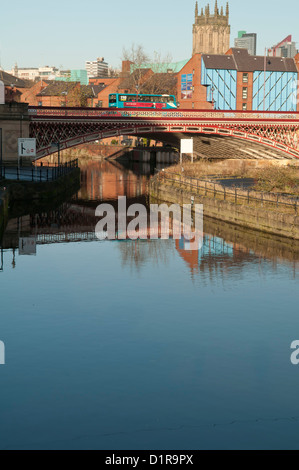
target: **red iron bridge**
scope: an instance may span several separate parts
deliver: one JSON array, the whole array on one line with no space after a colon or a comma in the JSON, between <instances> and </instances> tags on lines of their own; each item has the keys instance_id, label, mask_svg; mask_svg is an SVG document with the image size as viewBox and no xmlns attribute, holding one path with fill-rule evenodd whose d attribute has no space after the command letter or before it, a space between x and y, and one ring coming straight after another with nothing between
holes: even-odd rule
<instances>
[{"instance_id":1,"label":"red iron bridge","mask_svg":"<svg viewBox=\"0 0 299 470\"><path fill-rule=\"evenodd\" d=\"M57 151L57 142L62 150L82 144L107 138L129 135L148 138L170 144L179 148L180 138L194 138L195 155L205 158L222 158L295 159L299 158L299 113L291 112L256 112L200 110L150 110L138 109L130 110L98 108L83 108L29 107L30 125L30 136L37 139L37 159L47 156Z\"/></svg>"}]
</instances>

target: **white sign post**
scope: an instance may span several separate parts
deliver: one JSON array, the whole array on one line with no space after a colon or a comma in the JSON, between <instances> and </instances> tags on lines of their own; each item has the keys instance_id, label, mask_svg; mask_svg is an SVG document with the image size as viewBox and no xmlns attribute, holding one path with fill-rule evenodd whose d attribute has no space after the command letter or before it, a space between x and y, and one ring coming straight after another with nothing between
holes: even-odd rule
<instances>
[{"instance_id":1,"label":"white sign post","mask_svg":"<svg viewBox=\"0 0 299 470\"><path fill-rule=\"evenodd\" d=\"M19 166L19 158L24 156L31 157L36 157L36 138L18 138L18 168Z\"/></svg>"},{"instance_id":2,"label":"white sign post","mask_svg":"<svg viewBox=\"0 0 299 470\"><path fill-rule=\"evenodd\" d=\"M182 165L182 153L191 154L191 161L193 164L193 138L189 139L181 139L180 144L180 162Z\"/></svg>"},{"instance_id":3,"label":"white sign post","mask_svg":"<svg viewBox=\"0 0 299 470\"><path fill-rule=\"evenodd\" d=\"M29 156L36 157L36 139L34 138L19 138L18 141L18 153L19 157L24 156Z\"/></svg>"}]
</instances>

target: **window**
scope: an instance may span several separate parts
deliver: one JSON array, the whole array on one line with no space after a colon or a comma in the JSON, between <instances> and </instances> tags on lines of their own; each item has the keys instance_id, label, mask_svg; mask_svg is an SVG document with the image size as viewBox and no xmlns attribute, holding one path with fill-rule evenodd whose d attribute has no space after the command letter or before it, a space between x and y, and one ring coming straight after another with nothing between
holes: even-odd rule
<instances>
[{"instance_id":1,"label":"window","mask_svg":"<svg viewBox=\"0 0 299 470\"><path fill-rule=\"evenodd\" d=\"M248 73L243 73L243 83L248 83Z\"/></svg>"},{"instance_id":2,"label":"window","mask_svg":"<svg viewBox=\"0 0 299 470\"><path fill-rule=\"evenodd\" d=\"M42 101L39 101L38 104L38 106L42 106Z\"/></svg>"},{"instance_id":3,"label":"window","mask_svg":"<svg viewBox=\"0 0 299 470\"><path fill-rule=\"evenodd\" d=\"M97 102L96 107L100 107L99 108L103 107L103 101L98 101L98 104Z\"/></svg>"},{"instance_id":4,"label":"window","mask_svg":"<svg viewBox=\"0 0 299 470\"><path fill-rule=\"evenodd\" d=\"M116 95L113 95L113 94L109 96L109 103L116 103Z\"/></svg>"},{"instance_id":5,"label":"window","mask_svg":"<svg viewBox=\"0 0 299 470\"><path fill-rule=\"evenodd\" d=\"M248 89L247 87L243 87L242 96L242 98L243 100L247 100L248 96Z\"/></svg>"},{"instance_id":6,"label":"window","mask_svg":"<svg viewBox=\"0 0 299 470\"><path fill-rule=\"evenodd\" d=\"M243 111L247 111L247 103L243 103L242 108Z\"/></svg>"}]
</instances>

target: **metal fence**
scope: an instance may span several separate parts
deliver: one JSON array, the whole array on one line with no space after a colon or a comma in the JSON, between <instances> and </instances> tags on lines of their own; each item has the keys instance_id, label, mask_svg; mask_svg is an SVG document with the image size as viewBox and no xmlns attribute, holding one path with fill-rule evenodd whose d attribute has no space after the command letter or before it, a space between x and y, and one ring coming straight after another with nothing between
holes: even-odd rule
<instances>
[{"instance_id":1,"label":"metal fence","mask_svg":"<svg viewBox=\"0 0 299 470\"><path fill-rule=\"evenodd\" d=\"M36 163L32 166L23 166L1 165L0 168L0 177L6 180L20 181L41 182L48 182L53 181L72 172L74 168L78 168L78 159L77 159L61 164L54 164L39 162L41 163Z\"/></svg>"},{"instance_id":2,"label":"metal fence","mask_svg":"<svg viewBox=\"0 0 299 470\"><path fill-rule=\"evenodd\" d=\"M207 196L238 204L257 205L263 208L271 208L286 209L297 214L299 209L299 196L295 196L278 193L260 192L253 190L234 187L228 188L208 179L200 179L179 174L171 173L161 171L151 178L151 182L160 182L169 183L178 188L189 191L202 196L209 197Z\"/></svg>"}]
</instances>

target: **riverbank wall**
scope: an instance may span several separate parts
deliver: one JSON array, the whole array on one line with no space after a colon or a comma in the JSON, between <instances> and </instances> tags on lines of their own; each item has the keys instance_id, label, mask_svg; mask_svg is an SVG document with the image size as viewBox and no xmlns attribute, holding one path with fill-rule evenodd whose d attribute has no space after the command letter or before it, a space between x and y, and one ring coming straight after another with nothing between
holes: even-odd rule
<instances>
[{"instance_id":1,"label":"riverbank wall","mask_svg":"<svg viewBox=\"0 0 299 470\"><path fill-rule=\"evenodd\" d=\"M290 205L286 202L287 198L283 200L277 201L275 194L272 201L270 195L267 201L265 194L261 199L261 193L258 200L256 191L254 197L249 195L249 191L235 190L230 191L212 182L201 182L202 184L195 183L195 178L185 179L185 177L179 176L171 181L167 180L164 175L157 175L149 182L149 195L159 200L170 203L187 204L203 204L204 216L209 217L243 227L296 240L299 240L299 204L290 201ZM219 197L220 187L222 190L221 200Z\"/></svg>"},{"instance_id":2,"label":"riverbank wall","mask_svg":"<svg viewBox=\"0 0 299 470\"><path fill-rule=\"evenodd\" d=\"M179 159L179 155L171 150L162 149L163 148L156 148L149 148L133 149L127 153L127 157L132 161L136 161L146 163L150 163L154 165L162 163L169 164L173 163L177 163Z\"/></svg>"},{"instance_id":3,"label":"riverbank wall","mask_svg":"<svg viewBox=\"0 0 299 470\"><path fill-rule=\"evenodd\" d=\"M66 162L77 158L79 162L89 161L90 159L95 160L103 160L111 157L119 152L124 151L124 146L120 145L107 145L92 143L86 143L69 149L65 149L60 151L60 158L61 162ZM57 152L50 155L39 160L39 162L54 164L58 162L58 154Z\"/></svg>"}]
</instances>

